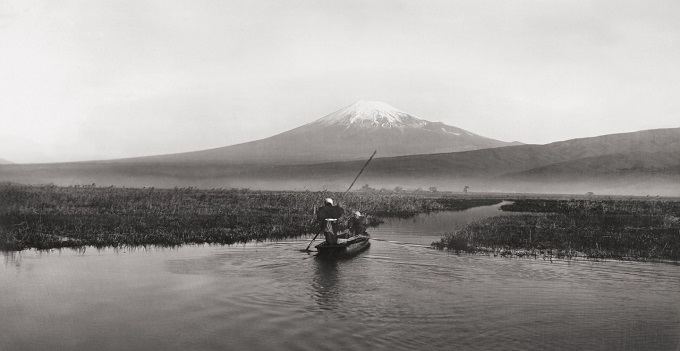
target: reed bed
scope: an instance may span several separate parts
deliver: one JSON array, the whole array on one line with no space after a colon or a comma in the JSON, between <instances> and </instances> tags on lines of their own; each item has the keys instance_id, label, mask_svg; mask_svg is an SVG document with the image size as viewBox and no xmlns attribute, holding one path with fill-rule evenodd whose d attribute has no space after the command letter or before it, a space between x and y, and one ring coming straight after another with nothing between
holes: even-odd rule
<instances>
[{"instance_id":1,"label":"reed bed","mask_svg":"<svg viewBox=\"0 0 680 351\"><path fill-rule=\"evenodd\" d=\"M680 260L680 202L654 200L516 200L514 204L501 206L504 211L522 211L522 214L494 217L472 223L460 230L446 234L440 242L433 243L434 247L458 252L483 253L518 256L572 258L578 257L600 259L668 260Z\"/></svg>"},{"instance_id":2,"label":"reed bed","mask_svg":"<svg viewBox=\"0 0 680 351\"><path fill-rule=\"evenodd\" d=\"M145 188L141 189L87 186L58 187L54 186L26 186L6 184L0 186L0 250L9 251L31 248L42 249L89 246L102 247L141 246L147 245L172 246L195 243L229 244L300 237L316 233L315 210L326 196L339 199L343 194L327 192L267 192L242 189L208 189L186 188L164 189ZM348 217L355 209L368 214L369 224L375 225L381 222L380 217L407 216L425 212L462 209L499 202L501 200L453 198L396 194L350 193L340 201Z\"/></svg>"}]
</instances>

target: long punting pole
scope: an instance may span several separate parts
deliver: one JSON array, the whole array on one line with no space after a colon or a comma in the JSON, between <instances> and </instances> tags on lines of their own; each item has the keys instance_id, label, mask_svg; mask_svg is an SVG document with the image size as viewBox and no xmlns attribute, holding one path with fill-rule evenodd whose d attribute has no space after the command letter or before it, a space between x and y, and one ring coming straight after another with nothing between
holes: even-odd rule
<instances>
[{"instance_id":1,"label":"long punting pole","mask_svg":"<svg viewBox=\"0 0 680 351\"><path fill-rule=\"evenodd\" d=\"M362 168L351 184L347 190L343 195L341 198L341 201L345 196L348 192L349 192L356 181L362 173L366 167L370 162L377 152L377 150L374 151L374 152Z\"/></svg>"}]
</instances>

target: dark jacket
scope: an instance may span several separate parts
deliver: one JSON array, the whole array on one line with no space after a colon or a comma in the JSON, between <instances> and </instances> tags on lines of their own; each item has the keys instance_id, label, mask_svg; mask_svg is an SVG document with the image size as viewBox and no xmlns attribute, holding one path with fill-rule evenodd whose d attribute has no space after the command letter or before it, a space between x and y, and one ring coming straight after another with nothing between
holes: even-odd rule
<instances>
[{"instance_id":1,"label":"dark jacket","mask_svg":"<svg viewBox=\"0 0 680 351\"><path fill-rule=\"evenodd\" d=\"M367 222L365 217L361 216L359 217L351 217L348 221L348 227L350 231L350 233L355 234L363 234L366 232L367 226L366 222Z\"/></svg>"},{"instance_id":2,"label":"dark jacket","mask_svg":"<svg viewBox=\"0 0 680 351\"><path fill-rule=\"evenodd\" d=\"M337 233L338 227L337 221L330 222L324 221L327 219L339 219L343 215L344 211L340 206L334 206L326 205L317 209L317 220L319 221L320 229L325 232L332 231L333 234Z\"/></svg>"}]
</instances>

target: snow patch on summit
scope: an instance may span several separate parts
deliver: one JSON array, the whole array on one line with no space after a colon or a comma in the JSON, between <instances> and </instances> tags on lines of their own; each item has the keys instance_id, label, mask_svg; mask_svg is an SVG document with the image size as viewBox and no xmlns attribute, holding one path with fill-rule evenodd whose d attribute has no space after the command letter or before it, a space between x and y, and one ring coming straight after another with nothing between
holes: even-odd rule
<instances>
[{"instance_id":1,"label":"snow patch on summit","mask_svg":"<svg viewBox=\"0 0 680 351\"><path fill-rule=\"evenodd\" d=\"M361 100L353 104L324 117L317 121L319 123L323 125L341 125L346 126L359 125L390 128L393 127L397 128L410 127L420 127L428 123L415 117L414 117L403 111L383 102L375 101L365 101Z\"/></svg>"}]
</instances>

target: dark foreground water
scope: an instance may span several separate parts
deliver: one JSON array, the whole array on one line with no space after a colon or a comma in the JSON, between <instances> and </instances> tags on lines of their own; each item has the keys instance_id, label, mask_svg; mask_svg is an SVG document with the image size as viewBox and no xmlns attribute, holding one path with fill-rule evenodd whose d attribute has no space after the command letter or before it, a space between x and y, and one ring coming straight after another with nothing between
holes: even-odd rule
<instances>
[{"instance_id":1,"label":"dark foreground water","mask_svg":"<svg viewBox=\"0 0 680 351\"><path fill-rule=\"evenodd\" d=\"M29 251L4 256L4 264L0 266L0 350L430 350L678 350L680 346L680 265L628 262L552 261L448 254L419 245L397 243L376 233L370 249L346 261L324 261L302 251L310 240L228 246L188 246L177 249L56 251L44 253Z\"/></svg>"}]
</instances>

